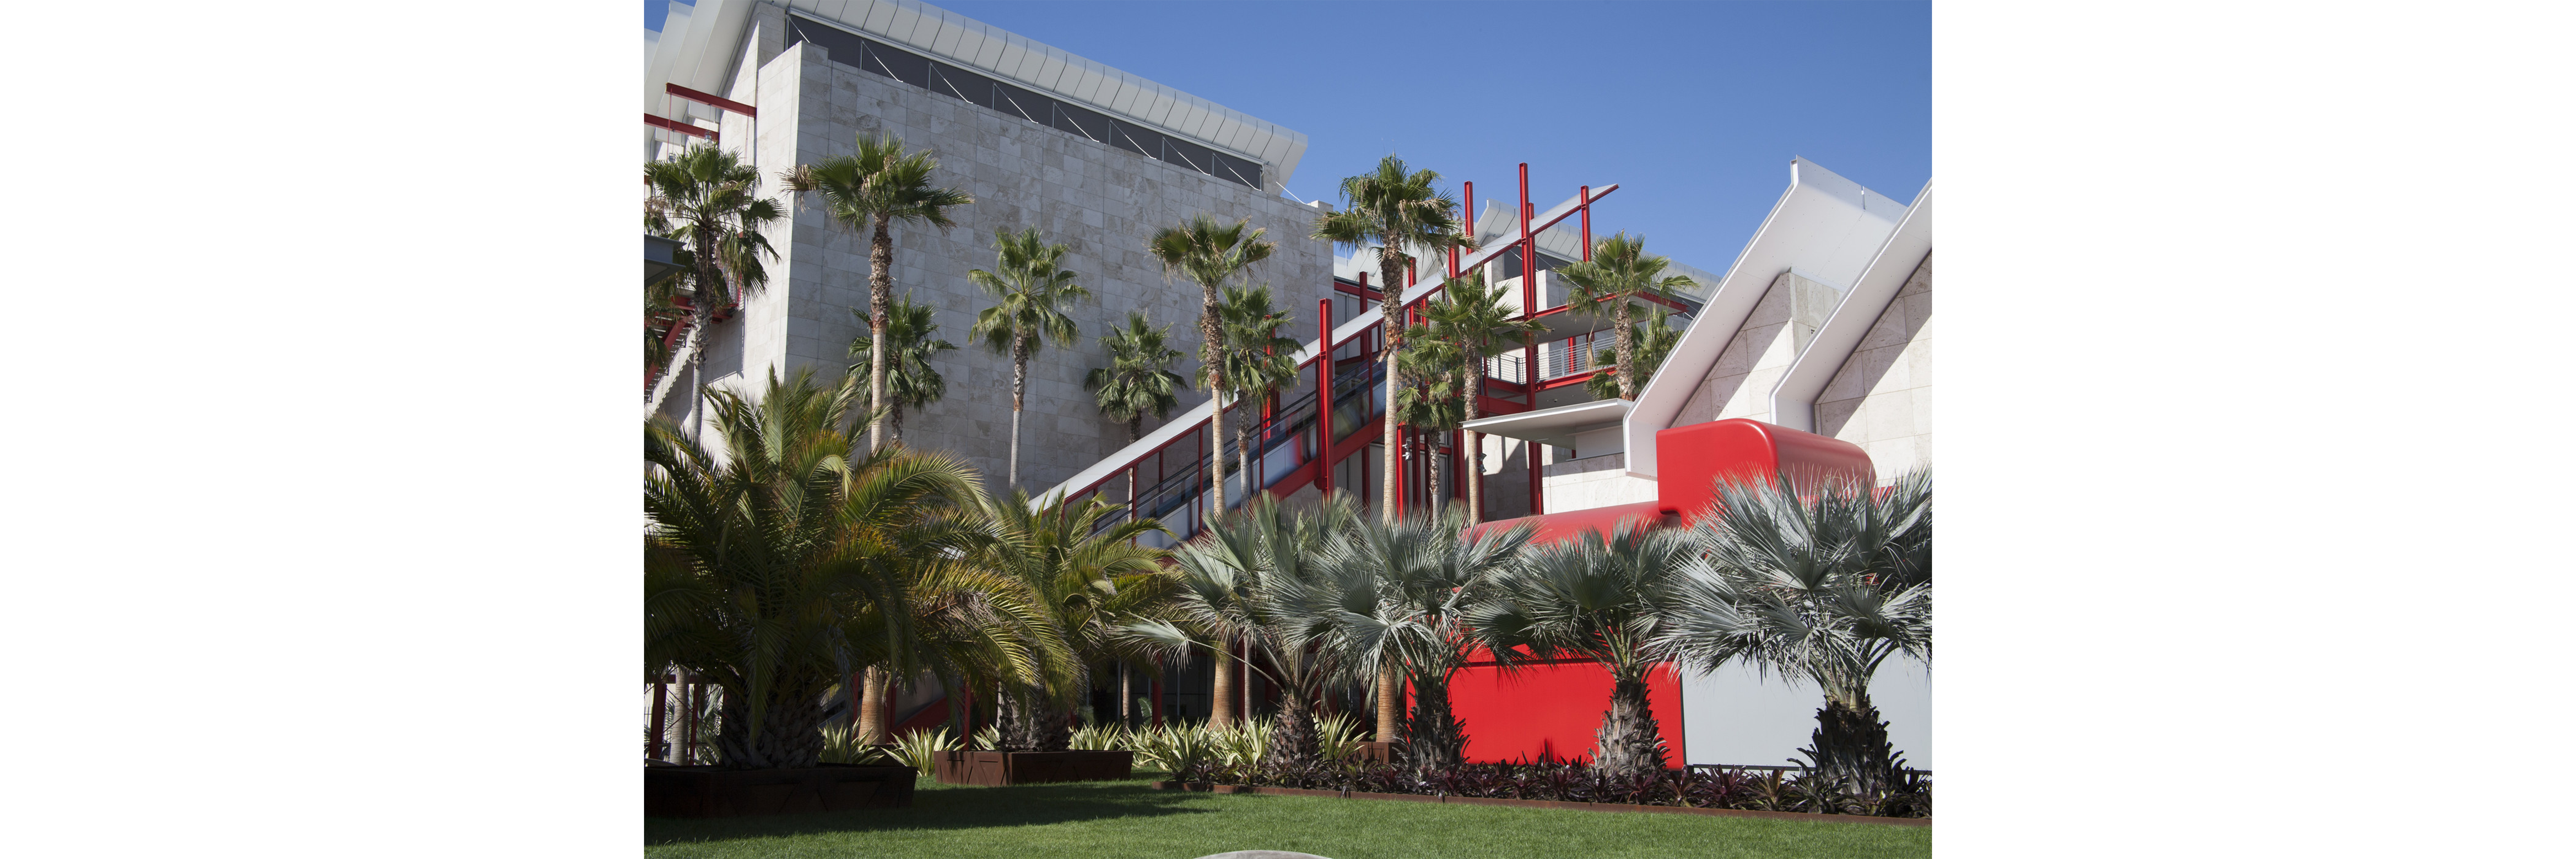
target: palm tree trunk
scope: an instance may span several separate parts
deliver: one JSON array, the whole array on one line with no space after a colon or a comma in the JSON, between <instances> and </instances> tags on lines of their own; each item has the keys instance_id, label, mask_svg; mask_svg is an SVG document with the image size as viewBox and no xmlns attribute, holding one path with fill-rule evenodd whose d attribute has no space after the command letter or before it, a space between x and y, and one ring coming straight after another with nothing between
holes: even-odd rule
<instances>
[{"instance_id":1,"label":"palm tree trunk","mask_svg":"<svg viewBox=\"0 0 2576 859\"><path fill-rule=\"evenodd\" d=\"M891 705L893 674L881 668L871 667L866 672L862 685L863 697L858 731L864 742L874 744L888 741L890 728L888 709Z\"/></svg>"},{"instance_id":2,"label":"palm tree trunk","mask_svg":"<svg viewBox=\"0 0 2576 859\"><path fill-rule=\"evenodd\" d=\"M870 292L869 296L871 343L879 345L870 349L870 404L887 403L888 392L886 355L887 329L891 311L891 277L892 247L889 228L890 217L882 213L875 216L870 253ZM870 452L883 448L885 440L883 418L871 419L869 435Z\"/></svg>"},{"instance_id":3,"label":"palm tree trunk","mask_svg":"<svg viewBox=\"0 0 2576 859\"><path fill-rule=\"evenodd\" d=\"M1117 709L1121 730L1132 730L1134 726L1132 707L1133 698L1132 685L1132 673L1130 667L1123 661L1118 664L1119 682L1119 705Z\"/></svg>"},{"instance_id":4,"label":"palm tree trunk","mask_svg":"<svg viewBox=\"0 0 2576 859\"><path fill-rule=\"evenodd\" d=\"M1279 714L1274 726L1265 761L1274 767L1285 768L1301 767L1316 759L1320 753L1309 705L1300 689L1286 689L1281 697Z\"/></svg>"},{"instance_id":5,"label":"palm tree trunk","mask_svg":"<svg viewBox=\"0 0 2576 859\"><path fill-rule=\"evenodd\" d=\"M1024 395L1026 367L1029 357L1029 336L1024 333L1014 339L1013 350L1014 373L1012 387L1012 422L1006 487L1012 489L1018 488L1021 416L1024 403Z\"/></svg>"},{"instance_id":6,"label":"palm tree trunk","mask_svg":"<svg viewBox=\"0 0 2576 859\"><path fill-rule=\"evenodd\" d=\"M1208 725L1212 727L1224 727L1232 724L1235 715L1234 680L1231 668L1232 657L1230 644L1221 641L1213 649L1216 655L1212 673L1211 708Z\"/></svg>"},{"instance_id":7,"label":"palm tree trunk","mask_svg":"<svg viewBox=\"0 0 2576 859\"><path fill-rule=\"evenodd\" d=\"M902 440L903 410L900 403L889 403L888 408L889 436L894 443L900 444Z\"/></svg>"},{"instance_id":8,"label":"palm tree trunk","mask_svg":"<svg viewBox=\"0 0 2576 859\"><path fill-rule=\"evenodd\" d=\"M1467 498L1467 523L1476 524L1484 521L1482 481L1482 454L1481 441L1478 432L1462 428L1462 455L1466 456L1464 474ZM1485 381L1483 356L1470 350L1466 356L1467 362L1466 374L1469 384L1463 404L1465 423L1472 423L1480 418L1479 398Z\"/></svg>"},{"instance_id":9,"label":"palm tree trunk","mask_svg":"<svg viewBox=\"0 0 2576 859\"><path fill-rule=\"evenodd\" d=\"M1381 249L1382 334L1385 344L1383 358L1387 371L1383 441L1383 472L1386 478L1381 489L1381 522L1398 521L1398 481L1402 479L1399 430L1394 415L1400 384L1397 360L1402 344L1402 325L1403 262L1400 254L1392 247Z\"/></svg>"},{"instance_id":10,"label":"palm tree trunk","mask_svg":"<svg viewBox=\"0 0 2576 859\"><path fill-rule=\"evenodd\" d=\"M1256 477L1252 469L1252 440L1253 420L1248 416L1237 416L1241 418L1235 431L1237 452L1239 463L1238 474L1244 477L1247 482L1242 492L1247 503L1258 493L1259 489L1255 484Z\"/></svg>"},{"instance_id":11,"label":"palm tree trunk","mask_svg":"<svg viewBox=\"0 0 2576 859\"><path fill-rule=\"evenodd\" d=\"M1445 457L1439 453L1446 432L1436 430L1422 434L1426 457L1428 492L1427 507L1432 516L1437 517L1444 508L1443 477Z\"/></svg>"},{"instance_id":12,"label":"palm tree trunk","mask_svg":"<svg viewBox=\"0 0 2576 859\"><path fill-rule=\"evenodd\" d=\"M1647 684L1642 676L1615 675L1609 708L1596 735L1595 771L1614 778L1626 778L1663 772L1668 763L1647 693Z\"/></svg>"},{"instance_id":13,"label":"palm tree trunk","mask_svg":"<svg viewBox=\"0 0 2576 859\"><path fill-rule=\"evenodd\" d=\"M1636 395L1636 369L1634 365L1634 345L1635 333L1632 326L1632 308L1627 296L1617 296L1614 311L1614 324L1616 328L1617 383L1621 399L1634 401Z\"/></svg>"},{"instance_id":14,"label":"palm tree trunk","mask_svg":"<svg viewBox=\"0 0 2576 859\"><path fill-rule=\"evenodd\" d=\"M1403 685L1398 666L1391 663L1381 668L1377 685L1377 742L1393 742L1399 739Z\"/></svg>"},{"instance_id":15,"label":"palm tree trunk","mask_svg":"<svg viewBox=\"0 0 2576 859\"><path fill-rule=\"evenodd\" d=\"M1203 313L1201 322L1202 346L1202 366L1207 370L1208 386L1213 406L1210 421L1209 452L1210 518L1221 516L1225 510L1222 444L1224 437L1224 378L1221 359L1222 343L1215 283L1203 283Z\"/></svg>"},{"instance_id":16,"label":"palm tree trunk","mask_svg":"<svg viewBox=\"0 0 2576 859\"><path fill-rule=\"evenodd\" d=\"M1137 468L1131 465L1127 470L1127 498L1132 510L1137 503L1136 495L1138 488ZM1141 422L1142 416L1140 412L1128 422L1128 446L1132 446L1140 439ZM1123 684L1127 670L1122 664L1121 672ZM1122 720L1124 711L1127 706L1122 698ZM1126 692L1122 686L1122 696Z\"/></svg>"},{"instance_id":17,"label":"palm tree trunk","mask_svg":"<svg viewBox=\"0 0 2576 859\"><path fill-rule=\"evenodd\" d=\"M1414 677L1414 708L1405 723L1404 736L1406 759L1416 770L1439 770L1451 768L1463 763L1463 747L1467 739L1461 721L1455 718L1451 708L1445 682L1427 682L1429 677Z\"/></svg>"}]
</instances>

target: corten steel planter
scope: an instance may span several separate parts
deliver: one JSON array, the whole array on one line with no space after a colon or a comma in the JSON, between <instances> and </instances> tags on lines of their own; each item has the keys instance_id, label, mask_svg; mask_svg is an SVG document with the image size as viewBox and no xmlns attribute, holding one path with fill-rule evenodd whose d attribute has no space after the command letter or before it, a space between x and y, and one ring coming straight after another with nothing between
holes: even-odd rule
<instances>
[{"instance_id":1,"label":"corten steel planter","mask_svg":"<svg viewBox=\"0 0 2576 859\"><path fill-rule=\"evenodd\" d=\"M751 770L727 770L709 766L648 766L645 778L645 815L652 817L711 818L910 807L917 774L911 767L826 764L811 768Z\"/></svg>"},{"instance_id":2,"label":"corten steel planter","mask_svg":"<svg viewBox=\"0 0 2576 859\"><path fill-rule=\"evenodd\" d=\"M1058 782L1116 780L1128 779L1132 773L1133 751L1009 752L978 751L945 751L934 760L935 777L942 784L985 786L1001 786Z\"/></svg>"}]
</instances>

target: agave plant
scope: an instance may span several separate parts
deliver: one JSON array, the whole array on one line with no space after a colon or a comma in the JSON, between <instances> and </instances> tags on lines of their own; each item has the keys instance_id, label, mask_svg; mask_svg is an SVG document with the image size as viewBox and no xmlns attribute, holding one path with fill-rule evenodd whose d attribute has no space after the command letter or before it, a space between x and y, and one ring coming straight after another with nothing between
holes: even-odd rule
<instances>
[{"instance_id":1,"label":"agave plant","mask_svg":"<svg viewBox=\"0 0 2576 859\"><path fill-rule=\"evenodd\" d=\"M820 762L842 764L864 764L875 763L884 758L885 750L865 742L858 727L853 725L836 723L823 727L824 747L820 756Z\"/></svg>"},{"instance_id":2,"label":"agave plant","mask_svg":"<svg viewBox=\"0 0 2576 859\"><path fill-rule=\"evenodd\" d=\"M914 767L924 778L934 775L938 752L956 750L957 746L948 728L942 727L935 730L914 729L895 738L892 757L897 764Z\"/></svg>"},{"instance_id":3,"label":"agave plant","mask_svg":"<svg viewBox=\"0 0 2576 859\"><path fill-rule=\"evenodd\" d=\"M1116 725L1094 724L1075 729L1068 740L1068 748L1074 750L1100 751L1132 750L1127 732Z\"/></svg>"}]
</instances>

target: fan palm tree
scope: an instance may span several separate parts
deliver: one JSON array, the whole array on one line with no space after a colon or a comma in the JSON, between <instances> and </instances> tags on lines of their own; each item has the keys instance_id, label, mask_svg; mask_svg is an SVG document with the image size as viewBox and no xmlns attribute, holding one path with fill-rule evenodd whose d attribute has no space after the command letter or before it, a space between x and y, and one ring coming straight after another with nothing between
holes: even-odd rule
<instances>
[{"instance_id":1,"label":"fan palm tree","mask_svg":"<svg viewBox=\"0 0 2576 859\"><path fill-rule=\"evenodd\" d=\"M1658 662L1650 647L1662 621L1664 595L1697 549L1685 531L1641 529L1632 521L1622 521L1606 539L1597 529L1532 551L1523 563L1496 577L1495 598L1470 610L1468 623L1507 671L1529 659L1588 658L1605 668L1613 680L1610 704L1597 735L1593 758L1595 770L1614 779L1656 774L1667 768L1666 749L1647 695L1647 674Z\"/></svg>"},{"instance_id":2,"label":"fan palm tree","mask_svg":"<svg viewBox=\"0 0 2576 859\"><path fill-rule=\"evenodd\" d=\"M1662 271L1671 264L1667 258L1643 253L1643 236L1632 239L1624 231L1595 243L1592 260L1560 266L1554 273L1569 283L1568 304L1595 315L1609 315L1616 333L1618 397L1633 400L1640 380L1636 358L1633 303L1644 298L1665 298L1670 290L1692 286L1695 282L1683 275L1662 276ZM1609 304L1605 314L1601 304Z\"/></svg>"},{"instance_id":3,"label":"fan palm tree","mask_svg":"<svg viewBox=\"0 0 2576 859\"><path fill-rule=\"evenodd\" d=\"M1507 528L1487 527L1465 537L1463 518L1454 514L1440 517L1414 515L1395 522L1356 520L1322 552L1325 572L1333 578L1337 601L1329 639L1347 676L1357 678L1379 673L1381 701L1400 697L1403 688L1386 683L1383 672L1393 667L1413 686L1413 706L1401 729L1407 760L1417 768L1439 768L1463 763L1464 725L1451 714L1447 682L1465 663L1475 643L1466 624L1466 609L1487 599L1492 579L1513 564L1535 528L1526 522ZM1390 711L1381 706L1382 734Z\"/></svg>"},{"instance_id":4,"label":"fan palm tree","mask_svg":"<svg viewBox=\"0 0 2576 859\"><path fill-rule=\"evenodd\" d=\"M1142 312L1130 311L1125 329L1114 329L1099 339L1108 354L1109 366L1092 368L1085 376L1083 389L1094 394L1101 414L1125 424L1130 446L1141 438L1141 425L1148 413L1158 420L1166 418L1178 402L1178 393L1187 383L1180 375L1167 369L1182 353L1165 345L1170 327L1153 328ZM1136 470L1128 468L1128 499L1134 499L1138 488Z\"/></svg>"},{"instance_id":5,"label":"fan palm tree","mask_svg":"<svg viewBox=\"0 0 2576 859\"><path fill-rule=\"evenodd\" d=\"M1819 480L1820 485L1798 485L1784 479L1721 483L1713 511L1691 532L1704 556L1673 583L1665 619L1652 644L1660 656L1706 672L1737 661L1818 685L1825 699L1808 754L1812 768L1864 795L1901 777L1902 764L1867 693L1871 679L1888 660L1902 653L1928 666L1931 659L1931 478L1928 470L1901 475L1884 488Z\"/></svg>"},{"instance_id":6,"label":"fan palm tree","mask_svg":"<svg viewBox=\"0 0 2576 859\"><path fill-rule=\"evenodd\" d=\"M1154 519L1125 520L1101 528L1101 520L1122 509L1094 497L1070 504L1058 495L1034 505L1024 491L985 503L982 514L998 526L1001 537L980 547L973 556L976 565L1010 577L1035 596L1065 647L1064 657L1043 683L1016 682L995 696L1004 751L1064 751L1072 730L1072 705L1089 697L1089 667L1118 659L1127 644L1112 632L1129 617L1150 614L1172 590L1172 581L1160 571L1165 552L1134 544L1135 537L1166 530Z\"/></svg>"},{"instance_id":7,"label":"fan palm tree","mask_svg":"<svg viewBox=\"0 0 2576 859\"><path fill-rule=\"evenodd\" d=\"M1065 312L1076 299L1091 297L1089 291L1074 282L1075 273L1060 266L1068 246L1045 243L1034 227L1015 234L1002 230L996 231L997 273L979 269L968 271L968 279L996 298L996 303L979 313L971 332L996 353L1009 355L1013 363L1012 391L1012 424L1006 486L1017 489L1019 480L1020 430L1028 362L1047 340L1068 347L1079 337L1076 322Z\"/></svg>"},{"instance_id":8,"label":"fan palm tree","mask_svg":"<svg viewBox=\"0 0 2576 859\"><path fill-rule=\"evenodd\" d=\"M670 353L646 410L654 410L676 382L673 376L678 361L687 360L692 368L692 391L700 387L706 331L717 312L735 296L725 294L729 276L733 293L754 294L765 284L765 273L758 268L759 259L777 256L760 230L785 216L779 202L758 195L758 171L726 151L710 144L690 147L671 160L647 162L643 179L651 193L644 203L647 230L682 241L688 254L688 278L693 290L690 325L679 347ZM703 397L692 408L703 415Z\"/></svg>"},{"instance_id":9,"label":"fan palm tree","mask_svg":"<svg viewBox=\"0 0 2576 859\"><path fill-rule=\"evenodd\" d=\"M1521 317L1517 309L1505 303L1507 293L1499 284L1488 286L1480 270L1446 280L1441 295L1425 307L1429 337L1455 348L1464 389L1460 397L1462 425L1480 419L1487 360L1496 344L1528 332L1544 330L1544 323ZM1468 506L1467 519L1471 524L1484 521L1482 482L1482 450L1480 434L1468 429L1463 433L1462 444L1473 464L1465 470Z\"/></svg>"},{"instance_id":10,"label":"fan palm tree","mask_svg":"<svg viewBox=\"0 0 2576 859\"><path fill-rule=\"evenodd\" d=\"M1085 376L1084 389L1095 394L1100 413L1126 425L1129 445L1141 438L1141 424L1147 415L1164 419L1177 404L1177 392L1187 383L1180 375L1168 369L1171 362L1184 354L1166 346L1170 326L1152 327L1143 312L1130 311L1125 328L1113 330L1099 339L1109 356L1109 366L1094 368Z\"/></svg>"},{"instance_id":11,"label":"fan palm tree","mask_svg":"<svg viewBox=\"0 0 2576 859\"><path fill-rule=\"evenodd\" d=\"M1334 670L1337 650L1319 645L1329 638L1339 605L1338 580L1324 571L1321 550L1361 514L1346 496L1336 494L1313 511L1287 512L1272 498L1255 496L1238 513L1212 521L1205 533L1175 551L1175 569L1180 585L1174 598L1175 618L1131 623L1124 630L1165 658L1185 658L1201 649L1217 655L1211 724L1223 726L1237 719L1232 650L1239 645L1245 652L1244 668L1264 674L1280 691L1280 711L1273 725L1265 762L1277 766L1303 766L1320 755L1313 710Z\"/></svg>"},{"instance_id":12,"label":"fan palm tree","mask_svg":"<svg viewBox=\"0 0 2576 859\"><path fill-rule=\"evenodd\" d=\"M1282 387L1293 384L1300 370L1293 357L1299 342L1278 334L1279 327L1293 320L1274 307L1271 287L1263 285L1254 287L1227 287L1220 311L1225 344L1215 365L1203 364L1199 373L1204 377L1213 366L1222 368L1228 401L1247 404L1265 402ZM1246 406L1235 428L1236 450L1247 499L1259 493L1251 463L1255 455L1255 412Z\"/></svg>"},{"instance_id":13,"label":"fan palm tree","mask_svg":"<svg viewBox=\"0 0 2576 859\"><path fill-rule=\"evenodd\" d=\"M944 377L929 361L941 352L957 350L957 346L935 336L939 327L935 320L935 305L915 302L909 295L895 300L890 307L892 317L885 329L890 346L886 363L889 400L885 403L890 438L899 445L906 408L917 409L943 398L946 392ZM859 378L873 365L871 332L875 329L867 313L853 307L852 312L864 329L849 343L848 357L867 359L848 368L850 378ZM874 404L862 402L861 406L873 408Z\"/></svg>"},{"instance_id":14,"label":"fan palm tree","mask_svg":"<svg viewBox=\"0 0 2576 859\"><path fill-rule=\"evenodd\" d=\"M725 765L736 768L811 767L821 752L822 695L841 679L868 664L913 668L914 611L904 604L920 564L973 544L974 536L946 511L977 494L971 472L953 458L892 449L855 459L850 437L840 429L855 396L855 385L819 386L808 369L783 382L774 373L759 400L720 390L706 392L723 447L712 449L659 416L646 424L645 666L649 675L676 664L722 688L725 709L717 745ZM989 614L1027 619L1032 610L1003 579L952 576L951 589L980 590ZM993 641L996 669L1024 675L1039 669L1026 640Z\"/></svg>"},{"instance_id":15,"label":"fan palm tree","mask_svg":"<svg viewBox=\"0 0 2576 859\"><path fill-rule=\"evenodd\" d=\"M863 134L856 138L857 152L798 166L782 177L792 193L817 192L831 221L853 231L870 230L869 318L879 326L889 319L892 291L893 244L889 228L896 222L919 223L942 229L954 226L946 210L975 202L972 194L931 184L939 162L929 152L909 152L900 139L885 135L872 138ZM880 356L872 356L867 391L870 404L888 402L887 370ZM883 418L870 420L869 441L871 450L885 444ZM882 327L871 328L870 338L882 341L887 335Z\"/></svg>"},{"instance_id":16,"label":"fan palm tree","mask_svg":"<svg viewBox=\"0 0 2576 859\"><path fill-rule=\"evenodd\" d=\"M1639 389L1652 378L1683 333L1670 325L1671 311L1659 307L1636 331L1634 362L1639 374L1632 384ZM1593 359L1595 366L1608 365L1584 381L1587 395L1603 399L1617 397L1622 379L1618 372L1616 352L1614 348L1595 349Z\"/></svg>"},{"instance_id":17,"label":"fan palm tree","mask_svg":"<svg viewBox=\"0 0 2576 859\"><path fill-rule=\"evenodd\" d=\"M1390 419L1441 441L1463 422L1461 350L1454 344L1437 338L1427 324L1417 324L1406 329L1413 346L1400 355L1398 368L1405 381ZM1432 516L1440 515L1446 495L1443 478L1445 462L1439 451L1446 444L1433 444L1428 454L1428 489L1425 507Z\"/></svg>"},{"instance_id":18,"label":"fan palm tree","mask_svg":"<svg viewBox=\"0 0 2576 859\"><path fill-rule=\"evenodd\" d=\"M1250 266L1268 258L1276 249L1275 243L1265 240L1266 230L1248 228L1248 218L1229 225L1203 213L1156 232L1147 242L1147 251L1160 262L1166 279L1179 275L1200 285L1202 292L1200 378L1213 400L1209 439L1210 511L1225 511L1223 480L1224 394L1228 386L1221 360L1225 342L1219 290L1224 283L1244 274Z\"/></svg>"},{"instance_id":19,"label":"fan palm tree","mask_svg":"<svg viewBox=\"0 0 2576 859\"><path fill-rule=\"evenodd\" d=\"M1410 171L1401 159L1390 153L1369 173L1345 178L1340 186L1345 208L1319 216L1311 236L1357 249L1373 244L1380 247L1382 333L1388 362L1396 361L1404 346L1403 277L1412 253L1439 254L1453 248L1473 248L1475 239L1461 232L1462 221L1456 201L1433 187L1439 175L1429 170ZM1383 473L1390 476L1382 491L1381 518L1391 522L1398 516L1394 475L1400 474L1397 423L1389 419L1385 428ZM1396 366L1390 362L1385 402L1395 404L1400 385Z\"/></svg>"}]
</instances>

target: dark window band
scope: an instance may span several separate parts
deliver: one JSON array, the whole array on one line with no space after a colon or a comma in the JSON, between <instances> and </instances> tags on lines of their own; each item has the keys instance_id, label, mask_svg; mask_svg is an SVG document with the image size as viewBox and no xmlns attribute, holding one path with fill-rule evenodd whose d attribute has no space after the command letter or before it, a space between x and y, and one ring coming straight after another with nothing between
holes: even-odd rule
<instances>
[{"instance_id":1,"label":"dark window band","mask_svg":"<svg viewBox=\"0 0 2576 859\"><path fill-rule=\"evenodd\" d=\"M808 42L824 47L833 62L894 79L934 93L958 99L1011 116L1255 188L1263 188L1261 164L1044 95L800 16L791 16L787 45Z\"/></svg>"}]
</instances>

